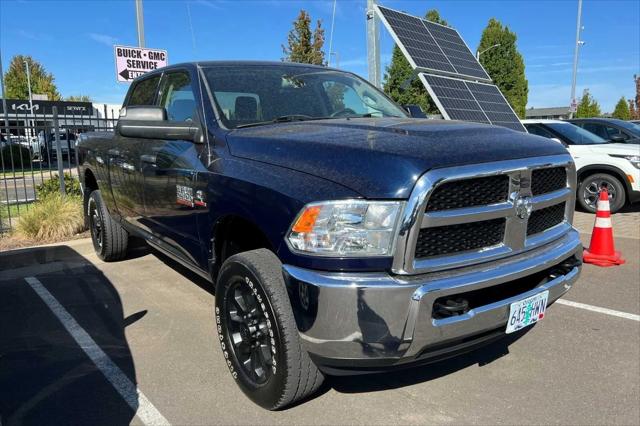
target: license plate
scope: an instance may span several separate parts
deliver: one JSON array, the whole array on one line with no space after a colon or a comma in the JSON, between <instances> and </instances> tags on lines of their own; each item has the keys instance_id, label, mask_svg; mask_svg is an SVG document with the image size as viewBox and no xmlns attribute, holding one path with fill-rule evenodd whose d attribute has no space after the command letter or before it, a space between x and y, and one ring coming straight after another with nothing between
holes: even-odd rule
<instances>
[{"instance_id":1,"label":"license plate","mask_svg":"<svg viewBox=\"0 0 640 426\"><path fill-rule=\"evenodd\" d=\"M531 325L539 321L544 318L546 308L548 300L549 291L545 291L523 300L515 302L510 305L510 311L506 331L507 334L514 332Z\"/></svg>"}]
</instances>

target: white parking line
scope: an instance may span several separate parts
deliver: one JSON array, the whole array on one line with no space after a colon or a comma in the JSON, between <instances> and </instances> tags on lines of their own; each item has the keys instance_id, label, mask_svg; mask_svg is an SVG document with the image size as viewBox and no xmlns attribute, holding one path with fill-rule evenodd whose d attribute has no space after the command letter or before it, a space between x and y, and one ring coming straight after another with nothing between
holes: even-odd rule
<instances>
[{"instance_id":1,"label":"white parking line","mask_svg":"<svg viewBox=\"0 0 640 426\"><path fill-rule=\"evenodd\" d=\"M556 303L577 308L591 311L622 318L640 322L640 315L633 314L595 306L567 300L563 299L558 299Z\"/></svg>"},{"instance_id":2,"label":"white parking line","mask_svg":"<svg viewBox=\"0 0 640 426\"><path fill-rule=\"evenodd\" d=\"M26 281L56 316L78 344L133 410L137 410L135 415L146 425L170 425L167 420L135 385L105 353L57 300L43 285L36 277L25 277Z\"/></svg>"}]
</instances>

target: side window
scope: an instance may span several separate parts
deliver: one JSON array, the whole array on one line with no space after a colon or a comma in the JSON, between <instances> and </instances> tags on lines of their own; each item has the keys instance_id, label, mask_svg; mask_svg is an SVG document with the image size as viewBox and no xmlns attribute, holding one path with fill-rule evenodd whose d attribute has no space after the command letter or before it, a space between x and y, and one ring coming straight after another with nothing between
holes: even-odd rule
<instances>
[{"instance_id":1,"label":"side window","mask_svg":"<svg viewBox=\"0 0 640 426\"><path fill-rule=\"evenodd\" d=\"M606 140L610 138L604 126L602 125L597 124L593 123L585 123L583 127L586 130L597 135Z\"/></svg>"},{"instance_id":2,"label":"side window","mask_svg":"<svg viewBox=\"0 0 640 426\"><path fill-rule=\"evenodd\" d=\"M154 103L160 78L160 75L158 75L138 82L134 88L127 105L129 106L142 105L154 105Z\"/></svg>"},{"instance_id":3,"label":"side window","mask_svg":"<svg viewBox=\"0 0 640 426\"><path fill-rule=\"evenodd\" d=\"M166 109L168 121L173 121L180 122L197 120L197 106L191 84L190 75L186 72L174 72L165 75L161 87L161 92L160 105Z\"/></svg>"},{"instance_id":4,"label":"side window","mask_svg":"<svg viewBox=\"0 0 640 426\"><path fill-rule=\"evenodd\" d=\"M610 127L606 127L606 130L608 134L608 137L605 139L610 139L614 136L618 135L625 139L628 139L628 136L617 128Z\"/></svg>"}]
</instances>

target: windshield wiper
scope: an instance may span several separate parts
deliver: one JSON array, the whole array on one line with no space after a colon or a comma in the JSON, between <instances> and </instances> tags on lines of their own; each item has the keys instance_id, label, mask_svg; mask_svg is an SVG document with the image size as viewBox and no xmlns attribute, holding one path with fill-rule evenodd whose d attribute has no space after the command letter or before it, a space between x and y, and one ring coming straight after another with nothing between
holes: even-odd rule
<instances>
[{"instance_id":1,"label":"windshield wiper","mask_svg":"<svg viewBox=\"0 0 640 426\"><path fill-rule=\"evenodd\" d=\"M292 114L278 117L272 120L243 124L236 126L236 128L243 128L264 125L276 123L280 123L298 121L307 121L328 119L332 117L314 117L302 114Z\"/></svg>"}]
</instances>

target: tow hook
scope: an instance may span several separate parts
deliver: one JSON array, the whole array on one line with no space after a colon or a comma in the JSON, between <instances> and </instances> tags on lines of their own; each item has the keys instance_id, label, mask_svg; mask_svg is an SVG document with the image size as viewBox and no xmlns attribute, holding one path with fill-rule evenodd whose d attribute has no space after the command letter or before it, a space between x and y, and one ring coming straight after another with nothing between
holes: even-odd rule
<instances>
[{"instance_id":1,"label":"tow hook","mask_svg":"<svg viewBox=\"0 0 640 426\"><path fill-rule=\"evenodd\" d=\"M455 298L451 299L447 299L441 302L434 303L434 310L433 314L434 318L440 319L455 316L463 315L469 311L469 303L467 299L459 298Z\"/></svg>"}]
</instances>

